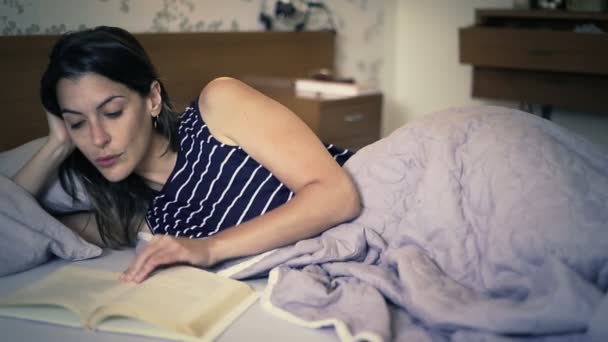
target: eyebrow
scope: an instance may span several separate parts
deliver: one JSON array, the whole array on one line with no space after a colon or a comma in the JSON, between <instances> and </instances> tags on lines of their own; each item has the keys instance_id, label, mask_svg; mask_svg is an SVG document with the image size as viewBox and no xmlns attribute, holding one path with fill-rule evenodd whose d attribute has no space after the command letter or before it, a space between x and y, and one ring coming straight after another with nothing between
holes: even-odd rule
<instances>
[{"instance_id":1,"label":"eyebrow","mask_svg":"<svg viewBox=\"0 0 608 342\"><path fill-rule=\"evenodd\" d=\"M118 95L114 95L107 98L98 105L96 106L96 110L100 109L108 103L112 101L117 98L124 98L124 96ZM81 112L65 108L61 111L62 116L64 114L76 114L83 115L83 113Z\"/></svg>"}]
</instances>

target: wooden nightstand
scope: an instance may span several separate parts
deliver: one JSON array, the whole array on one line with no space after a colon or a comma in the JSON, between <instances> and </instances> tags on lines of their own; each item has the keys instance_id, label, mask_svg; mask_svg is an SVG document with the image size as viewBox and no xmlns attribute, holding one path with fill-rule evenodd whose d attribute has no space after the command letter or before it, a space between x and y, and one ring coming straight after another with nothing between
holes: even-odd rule
<instances>
[{"instance_id":1,"label":"wooden nightstand","mask_svg":"<svg viewBox=\"0 0 608 342\"><path fill-rule=\"evenodd\" d=\"M382 106L382 93L371 93L363 95L342 97L297 96L291 87L274 87L254 85L257 89L281 103L297 114L319 137L323 142L333 144L340 147L356 150L380 139L380 130Z\"/></svg>"},{"instance_id":2,"label":"wooden nightstand","mask_svg":"<svg viewBox=\"0 0 608 342\"><path fill-rule=\"evenodd\" d=\"M608 35L602 34L585 33L585 31L600 29L605 32L608 27L608 13L601 13L531 10L476 10L476 25L460 29L460 62L473 65L472 94L475 97L522 101L522 102L543 105L543 115L549 117L552 105L569 109L605 112L608 106Z\"/></svg>"}]
</instances>

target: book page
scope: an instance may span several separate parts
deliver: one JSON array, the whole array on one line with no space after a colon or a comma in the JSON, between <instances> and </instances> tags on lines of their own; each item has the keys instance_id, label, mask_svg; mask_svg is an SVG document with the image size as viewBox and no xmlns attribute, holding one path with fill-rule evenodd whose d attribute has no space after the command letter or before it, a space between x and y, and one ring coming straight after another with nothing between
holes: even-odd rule
<instances>
[{"instance_id":1,"label":"book page","mask_svg":"<svg viewBox=\"0 0 608 342\"><path fill-rule=\"evenodd\" d=\"M10 306L4 307L0 306L0 316L23 319L28 320L45 322L78 328L83 326L83 322L80 316L73 312L63 307L50 305L28 305L26 306Z\"/></svg>"},{"instance_id":2,"label":"book page","mask_svg":"<svg viewBox=\"0 0 608 342\"><path fill-rule=\"evenodd\" d=\"M162 328L157 327L147 323L129 318L120 316L114 316L104 319L98 330L119 333L147 336L172 340L183 341L194 341L198 342L205 341L212 341L191 336L186 335Z\"/></svg>"},{"instance_id":3,"label":"book page","mask_svg":"<svg viewBox=\"0 0 608 342\"><path fill-rule=\"evenodd\" d=\"M39 281L16 291L0 300L0 306L4 307L0 312L3 316L26 318L74 326L74 318L68 319L70 315L66 313L59 314L61 308L68 310L80 318L80 325L85 325L86 319L95 309L103 303L110 301L133 288L136 284L122 283L118 280L118 275L110 272L99 271L72 265L61 268ZM20 309L8 307L19 305Z\"/></svg>"},{"instance_id":4,"label":"book page","mask_svg":"<svg viewBox=\"0 0 608 342\"><path fill-rule=\"evenodd\" d=\"M255 291L247 284L192 267L184 266L178 266L162 270L138 285L136 289L125 294L109 305L99 308L91 318L92 324L98 321L97 327L101 330L115 330L107 325L111 323L116 325L116 320L103 321L110 317L123 316L135 318L149 324L186 335L207 339L211 339L222 331L248 307L258 298ZM122 324L121 331L142 334L147 334L137 329L137 324L127 325Z\"/></svg>"}]
</instances>

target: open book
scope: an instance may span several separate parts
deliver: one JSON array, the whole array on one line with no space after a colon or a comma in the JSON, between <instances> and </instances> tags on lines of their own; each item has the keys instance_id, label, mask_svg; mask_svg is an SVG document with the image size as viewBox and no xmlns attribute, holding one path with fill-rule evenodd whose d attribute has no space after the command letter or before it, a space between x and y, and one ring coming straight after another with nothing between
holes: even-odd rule
<instances>
[{"instance_id":1,"label":"open book","mask_svg":"<svg viewBox=\"0 0 608 342\"><path fill-rule=\"evenodd\" d=\"M257 293L247 284L192 267L184 266L171 267L158 272L140 284L122 282L118 280L119 273L96 270L78 266L70 265L61 268L43 279L0 299L0 316L6 316L47 322L76 327L84 327L107 331L144 335L179 340L206 341L216 337L257 299Z\"/></svg>"}]
</instances>

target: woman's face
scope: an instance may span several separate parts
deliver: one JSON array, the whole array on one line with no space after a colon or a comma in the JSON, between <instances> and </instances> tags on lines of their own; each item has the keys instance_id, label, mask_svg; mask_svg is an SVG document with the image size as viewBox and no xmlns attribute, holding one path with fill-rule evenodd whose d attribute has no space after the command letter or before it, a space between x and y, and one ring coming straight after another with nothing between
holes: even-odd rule
<instances>
[{"instance_id":1,"label":"woman's face","mask_svg":"<svg viewBox=\"0 0 608 342\"><path fill-rule=\"evenodd\" d=\"M136 92L119 83L113 81L97 74L87 74L75 79L62 79L58 82L57 89L58 102L69 134L74 144L83 154L101 173L108 180L114 182L122 180L132 173L150 154L149 148L154 135L151 116L159 111L160 105L160 95L156 98L153 90L151 97L142 97Z\"/></svg>"}]
</instances>

